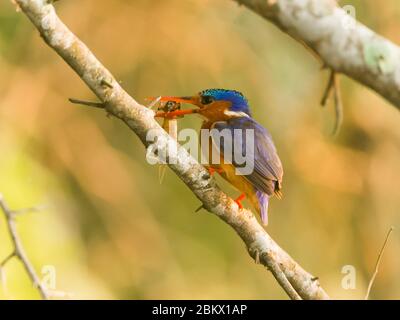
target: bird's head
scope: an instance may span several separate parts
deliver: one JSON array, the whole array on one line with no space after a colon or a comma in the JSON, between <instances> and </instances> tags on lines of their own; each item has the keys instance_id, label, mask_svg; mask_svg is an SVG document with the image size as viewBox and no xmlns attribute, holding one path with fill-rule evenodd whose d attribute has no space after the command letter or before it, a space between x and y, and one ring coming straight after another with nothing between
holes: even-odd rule
<instances>
[{"instance_id":1,"label":"bird's head","mask_svg":"<svg viewBox=\"0 0 400 320\"><path fill-rule=\"evenodd\" d=\"M197 113L201 114L209 120L215 121L241 117L250 117L251 115L249 105L247 100L242 93L234 90L218 89L206 89L194 96L178 97L162 97L160 101L172 101L182 103L189 103L198 107Z\"/></svg>"}]
</instances>

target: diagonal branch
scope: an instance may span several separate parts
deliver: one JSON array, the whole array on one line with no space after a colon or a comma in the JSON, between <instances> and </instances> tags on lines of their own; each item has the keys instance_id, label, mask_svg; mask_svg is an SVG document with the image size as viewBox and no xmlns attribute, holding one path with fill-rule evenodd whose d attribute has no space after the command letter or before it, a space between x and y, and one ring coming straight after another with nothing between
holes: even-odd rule
<instances>
[{"instance_id":1,"label":"diagonal branch","mask_svg":"<svg viewBox=\"0 0 400 320\"><path fill-rule=\"evenodd\" d=\"M2 268L13 258L15 257L19 259L23 265L34 286L38 289L40 294L43 299L48 299L49 297L44 286L42 284L26 254L23 247L16 227L15 218L17 212L12 211L8 206L0 193L0 208L3 212L5 216L8 230L14 247L13 252L0 262L0 273ZM34 208L30 208L26 210L31 210Z\"/></svg>"},{"instance_id":2,"label":"diagonal branch","mask_svg":"<svg viewBox=\"0 0 400 320\"><path fill-rule=\"evenodd\" d=\"M245 6L274 24L284 32L303 44L322 60L323 64L338 73L342 73L375 91L390 102L400 110L400 47L379 35L357 21L340 8L334 0L233 0Z\"/></svg>"},{"instance_id":3,"label":"diagonal branch","mask_svg":"<svg viewBox=\"0 0 400 320\"><path fill-rule=\"evenodd\" d=\"M375 265L375 269L373 274L369 282L366 294L364 299L367 300L369 299L369 296L374 282L377 275L378 274L381 261L383 254L388 243L389 238L394 229L393 225L389 230L387 234L384 242L381 249L380 249L377 260Z\"/></svg>"},{"instance_id":4,"label":"diagonal branch","mask_svg":"<svg viewBox=\"0 0 400 320\"><path fill-rule=\"evenodd\" d=\"M297 263L270 237L251 212L247 210L240 210L235 202L219 189L207 171L166 133L154 119L154 112L138 103L124 91L108 70L100 63L83 42L78 39L62 22L56 14L53 6L46 0L15 0L20 7L39 31L45 42L63 58L97 96L104 105L106 111L117 117L127 124L141 140L146 147L150 147L154 151L166 154L167 146L174 146L178 148L176 154L171 154L168 162L170 167L176 174L192 191L203 204L205 208L215 214L233 228L245 243L251 256L269 269L283 288L293 288L302 299L328 299L329 297L321 287L315 277L308 273ZM149 141L145 138L150 130L158 138L153 141Z\"/></svg>"}]
</instances>

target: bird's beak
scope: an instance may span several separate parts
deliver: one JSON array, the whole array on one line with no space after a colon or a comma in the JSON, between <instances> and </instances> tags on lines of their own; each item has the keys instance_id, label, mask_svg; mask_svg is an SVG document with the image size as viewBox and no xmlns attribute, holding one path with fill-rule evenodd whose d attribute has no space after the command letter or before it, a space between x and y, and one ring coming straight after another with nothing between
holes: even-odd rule
<instances>
[{"instance_id":1,"label":"bird's beak","mask_svg":"<svg viewBox=\"0 0 400 320\"><path fill-rule=\"evenodd\" d=\"M156 97L149 97L144 100L153 101L159 99L158 101L163 102L167 102L169 101L179 103L186 103L191 104L197 106L199 106L199 98L196 96L186 96L182 97L168 96L163 96L158 98Z\"/></svg>"},{"instance_id":2,"label":"bird's beak","mask_svg":"<svg viewBox=\"0 0 400 320\"><path fill-rule=\"evenodd\" d=\"M195 96L191 97L190 96L182 97L164 96L159 98L160 103L161 102L167 102L169 101L179 103L186 103L191 104L197 106L199 106L198 101L198 97ZM178 110L167 113L162 112L158 112L155 117L163 117L182 116L197 113L197 109L187 109L185 110ZM153 100L157 98L148 98L149 100Z\"/></svg>"},{"instance_id":3,"label":"bird's beak","mask_svg":"<svg viewBox=\"0 0 400 320\"><path fill-rule=\"evenodd\" d=\"M178 103L186 103L190 104L197 105L198 98L197 100L196 97L184 96L186 97L179 97L163 96L165 97L161 97L160 101L165 102L170 101Z\"/></svg>"}]
</instances>

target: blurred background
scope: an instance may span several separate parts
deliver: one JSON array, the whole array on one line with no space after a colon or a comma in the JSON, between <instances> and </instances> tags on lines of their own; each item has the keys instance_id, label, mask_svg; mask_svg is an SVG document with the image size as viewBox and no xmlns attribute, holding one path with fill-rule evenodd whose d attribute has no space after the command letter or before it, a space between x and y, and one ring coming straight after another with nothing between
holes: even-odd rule
<instances>
[{"instance_id":1,"label":"blurred background","mask_svg":"<svg viewBox=\"0 0 400 320\"><path fill-rule=\"evenodd\" d=\"M307 270L320 278L321 284L333 298L363 298L379 251L389 227L400 225L400 112L374 93L347 78L341 78L345 121L338 137L331 137L334 116L332 103L323 110L319 104L328 76L315 59L301 46L263 19L230 0L158 0L115 1L72 0L56 3L59 15L72 31L79 36L131 94L142 104L147 96L193 94L205 88L220 87L241 90L249 99L256 119L271 131L284 165L284 198L271 200L269 234ZM18 217L18 226L25 248L37 271L44 278L51 269L55 294L59 298L128 299L287 299L286 295L269 273L251 260L241 240L229 227L205 211L195 214L199 201L169 169L162 185L158 180L158 168L146 163L144 146L120 120L105 117L104 112L69 104L68 97L92 100L94 96L64 62L46 46L26 17L9 1L0 2L0 191L13 209L39 205L47 206L42 211ZM395 42L400 43L400 2L387 0L384 5L372 0L340 2L355 6L358 20ZM400 299L400 232L395 230L386 251L370 297L378 299ZM6 289L0 289L0 299L35 299L39 297L19 262L14 259L5 268ZM0 260L11 252L12 247L2 214L0 220ZM343 266L353 265L356 272L355 289L343 289ZM200 128L200 118L183 119L179 126ZM223 188L234 197L238 193L219 180Z\"/></svg>"}]
</instances>

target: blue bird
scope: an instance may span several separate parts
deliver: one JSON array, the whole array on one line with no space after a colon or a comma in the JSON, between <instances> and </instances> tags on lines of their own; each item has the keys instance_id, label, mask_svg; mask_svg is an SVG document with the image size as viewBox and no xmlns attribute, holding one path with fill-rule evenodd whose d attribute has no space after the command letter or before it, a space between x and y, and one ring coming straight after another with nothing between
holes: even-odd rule
<instances>
[{"instance_id":1,"label":"blue bird","mask_svg":"<svg viewBox=\"0 0 400 320\"><path fill-rule=\"evenodd\" d=\"M223 139L217 139L214 133L210 135L210 147L208 168L211 174L216 172L243 193L234 201L242 208L241 202L246 196L260 215L263 224L268 225L268 206L270 197L274 195L281 199L282 191L283 167L270 134L266 129L252 118L248 101L243 94L235 90L217 89L206 89L194 96L184 97L162 97L160 101L173 101L179 103L189 103L195 105L199 109L180 110L176 111L176 115L195 113L203 116L204 120L201 128L225 134ZM244 173L244 165L236 160L243 158L253 163L253 170ZM219 163L213 163L211 156L215 149L219 154L220 159ZM253 147L249 148L249 137L254 138L251 142ZM248 129L252 134L248 137L245 133ZM225 139L229 140L233 143L226 143ZM228 155L230 160L225 161ZM173 111L169 116L175 115Z\"/></svg>"}]
</instances>

